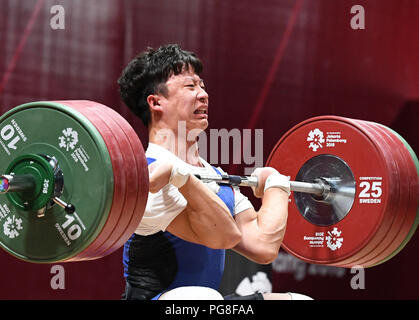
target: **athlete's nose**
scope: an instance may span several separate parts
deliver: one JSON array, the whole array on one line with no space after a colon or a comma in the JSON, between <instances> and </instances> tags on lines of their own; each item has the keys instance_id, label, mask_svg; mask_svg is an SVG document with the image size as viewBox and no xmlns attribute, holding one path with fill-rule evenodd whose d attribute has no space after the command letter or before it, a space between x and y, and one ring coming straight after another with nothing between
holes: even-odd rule
<instances>
[{"instance_id":1,"label":"athlete's nose","mask_svg":"<svg viewBox=\"0 0 419 320\"><path fill-rule=\"evenodd\" d=\"M201 87L198 92L197 97L199 101L208 105L209 96L207 92L206 92L204 88Z\"/></svg>"}]
</instances>

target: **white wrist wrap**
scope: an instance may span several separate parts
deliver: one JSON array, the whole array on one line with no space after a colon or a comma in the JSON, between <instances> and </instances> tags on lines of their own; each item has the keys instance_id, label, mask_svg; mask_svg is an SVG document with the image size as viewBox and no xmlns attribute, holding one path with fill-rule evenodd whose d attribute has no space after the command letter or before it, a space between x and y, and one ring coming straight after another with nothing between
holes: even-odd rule
<instances>
[{"instance_id":1,"label":"white wrist wrap","mask_svg":"<svg viewBox=\"0 0 419 320\"><path fill-rule=\"evenodd\" d=\"M264 193L268 188L275 187L280 188L286 192L290 195L290 185L289 178L277 172L276 172L269 175L265 182Z\"/></svg>"},{"instance_id":2,"label":"white wrist wrap","mask_svg":"<svg viewBox=\"0 0 419 320\"><path fill-rule=\"evenodd\" d=\"M172 168L171 175L169 181L169 183L178 188L181 188L188 180L190 176L191 172L190 168L181 164L179 164L175 163Z\"/></svg>"}]
</instances>

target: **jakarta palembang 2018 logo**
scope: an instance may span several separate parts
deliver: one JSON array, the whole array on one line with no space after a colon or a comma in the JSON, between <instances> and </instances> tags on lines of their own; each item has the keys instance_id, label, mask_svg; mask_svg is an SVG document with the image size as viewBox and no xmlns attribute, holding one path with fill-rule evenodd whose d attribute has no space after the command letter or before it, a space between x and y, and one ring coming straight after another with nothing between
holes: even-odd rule
<instances>
[{"instance_id":1,"label":"jakarta palembang 2018 logo","mask_svg":"<svg viewBox=\"0 0 419 320\"><path fill-rule=\"evenodd\" d=\"M307 141L310 142L309 147L310 148L314 151L312 152L316 152L318 148L323 148L323 144L325 141L324 136L322 131L316 128L316 129L310 131L307 138Z\"/></svg>"},{"instance_id":2,"label":"jakarta palembang 2018 logo","mask_svg":"<svg viewBox=\"0 0 419 320\"><path fill-rule=\"evenodd\" d=\"M68 150L71 149L73 150L78 142L78 135L77 131L76 131L71 128L67 128L62 131L63 134L64 135L59 137L60 142L58 147L66 149L66 151L70 151Z\"/></svg>"}]
</instances>

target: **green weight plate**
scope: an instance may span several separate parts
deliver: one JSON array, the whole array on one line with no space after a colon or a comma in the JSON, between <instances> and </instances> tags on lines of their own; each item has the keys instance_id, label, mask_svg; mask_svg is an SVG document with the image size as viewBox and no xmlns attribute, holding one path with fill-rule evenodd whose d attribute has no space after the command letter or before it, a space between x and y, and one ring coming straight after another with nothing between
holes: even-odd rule
<instances>
[{"instance_id":1,"label":"green weight plate","mask_svg":"<svg viewBox=\"0 0 419 320\"><path fill-rule=\"evenodd\" d=\"M35 102L19 106L9 111L0 118L0 173L4 172L12 161L21 155L34 154L53 156L57 159L64 175L64 187L61 199L76 206L76 211L72 216L56 205L47 210L42 218L37 217L35 212L22 210L13 204L6 195L0 195L0 244L7 252L25 261L39 263L50 263L69 259L88 247L101 231L107 219L112 203L114 185L112 163L103 137L87 117L69 107L59 103L47 102Z\"/></svg>"}]
</instances>

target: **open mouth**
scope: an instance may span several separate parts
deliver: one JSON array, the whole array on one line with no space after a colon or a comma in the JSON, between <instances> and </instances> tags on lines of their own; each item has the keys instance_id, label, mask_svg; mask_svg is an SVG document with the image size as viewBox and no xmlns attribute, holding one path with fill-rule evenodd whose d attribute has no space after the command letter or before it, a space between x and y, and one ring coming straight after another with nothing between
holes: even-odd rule
<instances>
[{"instance_id":1,"label":"open mouth","mask_svg":"<svg viewBox=\"0 0 419 320\"><path fill-rule=\"evenodd\" d=\"M206 105L202 105L198 107L194 112L194 114L200 114L207 115L208 113L208 106Z\"/></svg>"}]
</instances>

